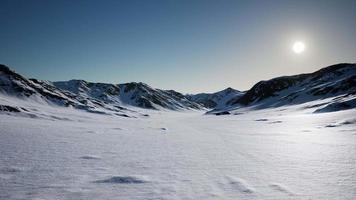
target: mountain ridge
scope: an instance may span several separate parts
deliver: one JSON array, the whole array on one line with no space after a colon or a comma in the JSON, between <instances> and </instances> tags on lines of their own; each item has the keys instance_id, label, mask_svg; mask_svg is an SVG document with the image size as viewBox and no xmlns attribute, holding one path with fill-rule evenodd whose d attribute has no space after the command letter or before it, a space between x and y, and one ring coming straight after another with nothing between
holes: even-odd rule
<instances>
[{"instance_id":1,"label":"mountain ridge","mask_svg":"<svg viewBox=\"0 0 356 200\"><path fill-rule=\"evenodd\" d=\"M330 105L325 104L325 108L334 104L334 108L339 107L339 109L328 109L336 111L343 109L355 108L356 90L356 64L346 63L340 63L323 68L314 72L288 76L283 76L264 81L260 81L257 83L241 97L235 98L226 103L229 105L225 108L212 110L208 113L219 113L223 111L234 110L244 107L249 107L255 109L259 109L273 107L278 107L288 105L295 105L335 97L331 100ZM320 106L317 112L325 111L329 110Z\"/></svg>"},{"instance_id":2,"label":"mountain ridge","mask_svg":"<svg viewBox=\"0 0 356 200\"><path fill-rule=\"evenodd\" d=\"M328 98L333 98L328 103L318 106L316 112L324 112L355 108L356 101L356 64L348 63L340 63L323 68L314 72L288 76L282 76L267 80L259 81L250 89L243 92L229 87L223 90L213 93L183 94L173 90L165 90L153 88L145 83L139 82L133 82L117 84L105 83L96 83L78 79L74 79L67 81L57 81L53 82L34 79L28 79L15 72L8 67L0 64L0 93L9 95L24 99L31 98L48 103L68 107L68 106L93 112L107 110L121 113L125 110L129 110L134 107L149 109L160 110L164 109L171 110L209 110L208 113L218 114L225 113L242 108L260 109L280 106L300 104Z\"/></svg>"},{"instance_id":3,"label":"mountain ridge","mask_svg":"<svg viewBox=\"0 0 356 200\"><path fill-rule=\"evenodd\" d=\"M158 110L162 109L175 110L185 110L204 109L201 105L190 101L181 93L171 90L166 90L154 89L146 84L133 82L120 84L100 83L94 83L83 80L75 79L68 81L51 82L34 79L27 79L4 65L0 65L0 93L24 99L25 98L34 99L40 103L54 104L66 107L70 106L76 108L94 112L99 109L102 110L109 110L115 112L120 112L125 109L132 107L144 108Z\"/></svg>"}]
</instances>

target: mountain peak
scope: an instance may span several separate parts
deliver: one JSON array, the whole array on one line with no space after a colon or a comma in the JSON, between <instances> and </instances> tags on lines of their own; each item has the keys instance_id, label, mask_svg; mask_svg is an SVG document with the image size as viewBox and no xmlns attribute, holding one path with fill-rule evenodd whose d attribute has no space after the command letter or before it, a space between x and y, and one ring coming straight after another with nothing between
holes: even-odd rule
<instances>
[{"instance_id":1,"label":"mountain peak","mask_svg":"<svg viewBox=\"0 0 356 200\"><path fill-rule=\"evenodd\" d=\"M0 71L10 71L10 70L6 65L2 64L0 64Z\"/></svg>"}]
</instances>

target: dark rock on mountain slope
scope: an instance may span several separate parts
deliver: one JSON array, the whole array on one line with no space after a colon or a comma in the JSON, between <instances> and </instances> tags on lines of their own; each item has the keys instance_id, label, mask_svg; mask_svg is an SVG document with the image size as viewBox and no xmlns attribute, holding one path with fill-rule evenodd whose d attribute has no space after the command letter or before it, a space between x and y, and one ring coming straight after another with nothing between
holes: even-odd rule
<instances>
[{"instance_id":1,"label":"dark rock on mountain slope","mask_svg":"<svg viewBox=\"0 0 356 200\"><path fill-rule=\"evenodd\" d=\"M251 103L260 101L269 97L277 96L277 92L281 91L294 85L299 81L303 80L305 76L303 75L297 75L299 76L287 77L283 77L277 78L267 81L261 81L259 82L255 85L240 98L235 98L228 102L229 104L233 105L238 103L244 105L248 105Z\"/></svg>"},{"instance_id":2,"label":"dark rock on mountain slope","mask_svg":"<svg viewBox=\"0 0 356 200\"><path fill-rule=\"evenodd\" d=\"M326 107L318 108L315 112L315 113L332 112L344 110L355 108L356 108L356 98L353 98L353 99L342 101L338 101L332 102L325 106Z\"/></svg>"},{"instance_id":3,"label":"dark rock on mountain slope","mask_svg":"<svg viewBox=\"0 0 356 200\"><path fill-rule=\"evenodd\" d=\"M20 108L6 105L0 105L0 111L5 112L21 112L21 109Z\"/></svg>"}]
</instances>

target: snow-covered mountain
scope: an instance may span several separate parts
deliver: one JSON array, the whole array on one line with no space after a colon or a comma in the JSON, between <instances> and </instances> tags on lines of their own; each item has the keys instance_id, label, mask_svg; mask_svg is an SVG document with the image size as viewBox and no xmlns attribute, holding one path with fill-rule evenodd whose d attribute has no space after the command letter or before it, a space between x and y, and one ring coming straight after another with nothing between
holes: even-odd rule
<instances>
[{"instance_id":1,"label":"snow-covered mountain","mask_svg":"<svg viewBox=\"0 0 356 200\"><path fill-rule=\"evenodd\" d=\"M34 79L27 79L11 70L4 65L0 65L0 91L1 93L20 98L28 98L39 101L44 101L48 103L53 102L67 106L69 105L76 106L78 105L78 102L73 100L75 98L69 94L59 90L46 82L38 81Z\"/></svg>"},{"instance_id":2,"label":"snow-covered mountain","mask_svg":"<svg viewBox=\"0 0 356 200\"><path fill-rule=\"evenodd\" d=\"M305 107L307 108L311 107L315 108L315 112L327 112L348 109L356 107L356 64L337 64L322 69L312 73L280 77L265 81L261 81L254 85L250 90L243 92L230 88L211 94L203 93L192 95L184 95L173 90L163 90L153 88L146 84L133 82L121 84L95 83L89 82L82 80L75 80L56 82L42 81L34 79L28 79L14 72L4 65L0 65L0 94L15 97L21 99L34 101L39 103L67 107L71 107L96 113L109 114L113 114L123 116L130 116L137 111L133 107L158 110L164 109L173 110L191 110L214 109L208 113L228 114L229 112L243 108L259 109L289 105L301 104L309 102ZM12 107L9 105L1 104L1 110L19 110L19 108Z\"/></svg>"},{"instance_id":3,"label":"snow-covered mountain","mask_svg":"<svg viewBox=\"0 0 356 200\"><path fill-rule=\"evenodd\" d=\"M87 82L83 80L69 80L71 81L53 82L53 85L59 88L73 93L79 95L84 98L92 98L102 102L111 103L116 103L122 105L126 105L135 106L143 108L156 109L168 109L172 110L187 109L202 109L202 106L194 102L190 101L182 94L172 90L165 90L155 89L146 84L133 82L129 83L119 84L95 83Z\"/></svg>"},{"instance_id":4,"label":"snow-covered mountain","mask_svg":"<svg viewBox=\"0 0 356 200\"><path fill-rule=\"evenodd\" d=\"M21 112L26 115L33 115L34 112L23 106L21 106L29 102L37 104L54 106L71 107L77 109L84 110L92 113L107 114L111 114L126 117L133 117L139 113L130 109L124 108L117 104L111 104L97 99L76 94L56 87L51 82L32 79L28 79L11 70L6 65L0 65L0 103L1 107L0 111L7 111L11 110ZM32 109L36 111L38 109Z\"/></svg>"},{"instance_id":5,"label":"snow-covered mountain","mask_svg":"<svg viewBox=\"0 0 356 200\"><path fill-rule=\"evenodd\" d=\"M106 83L93 83L82 80L76 80L57 82L42 81L34 79L28 79L11 70L6 65L0 65L0 92L5 100L8 97L15 97L24 100L30 100L42 104L48 104L57 106L70 107L96 113L109 114L113 114L121 116L129 116L133 113L137 113L131 107L136 107L152 109L186 110L191 109L203 109L203 106L187 99L183 94L170 90L165 90L155 89L143 83L108 84ZM14 110L19 109L8 105L1 105L3 110Z\"/></svg>"},{"instance_id":6,"label":"snow-covered mountain","mask_svg":"<svg viewBox=\"0 0 356 200\"><path fill-rule=\"evenodd\" d=\"M234 98L227 102L228 106L224 108L213 110L212 113L232 110L249 107L256 109L296 104L300 104L308 102L315 102L314 107L318 109L314 112L334 111L352 108L356 107L356 64L350 64L343 63L324 68L312 73L280 77L265 81L261 81L256 84L242 96Z\"/></svg>"},{"instance_id":7,"label":"snow-covered mountain","mask_svg":"<svg viewBox=\"0 0 356 200\"><path fill-rule=\"evenodd\" d=\"M227 106L228 105L227 103L233 99L241 97L244 93L238 90L234 89L230 87L215 93L208 93L190 94L186 95L189 100L196 102L202 105L207 108L213 109L214 108L223 108Z\"/></svg>"}]
</instances>

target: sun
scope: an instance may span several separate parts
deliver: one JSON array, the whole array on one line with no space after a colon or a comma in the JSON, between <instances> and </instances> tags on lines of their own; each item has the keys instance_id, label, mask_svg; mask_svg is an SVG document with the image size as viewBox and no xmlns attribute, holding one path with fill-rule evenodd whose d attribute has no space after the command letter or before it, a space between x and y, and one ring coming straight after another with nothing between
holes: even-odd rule
<instances>
[{"instance_id":1,"label":"sun","mask_svg":"<svg viewBox=\"0 0 356 200\"><path fill-rule=\"evenodd\" d=\"M297 41L294 43L292 48L294 53L299 54L303 53L305 50L305 46L304 42L298 41Z\"/></svg>"}]
</instances>

